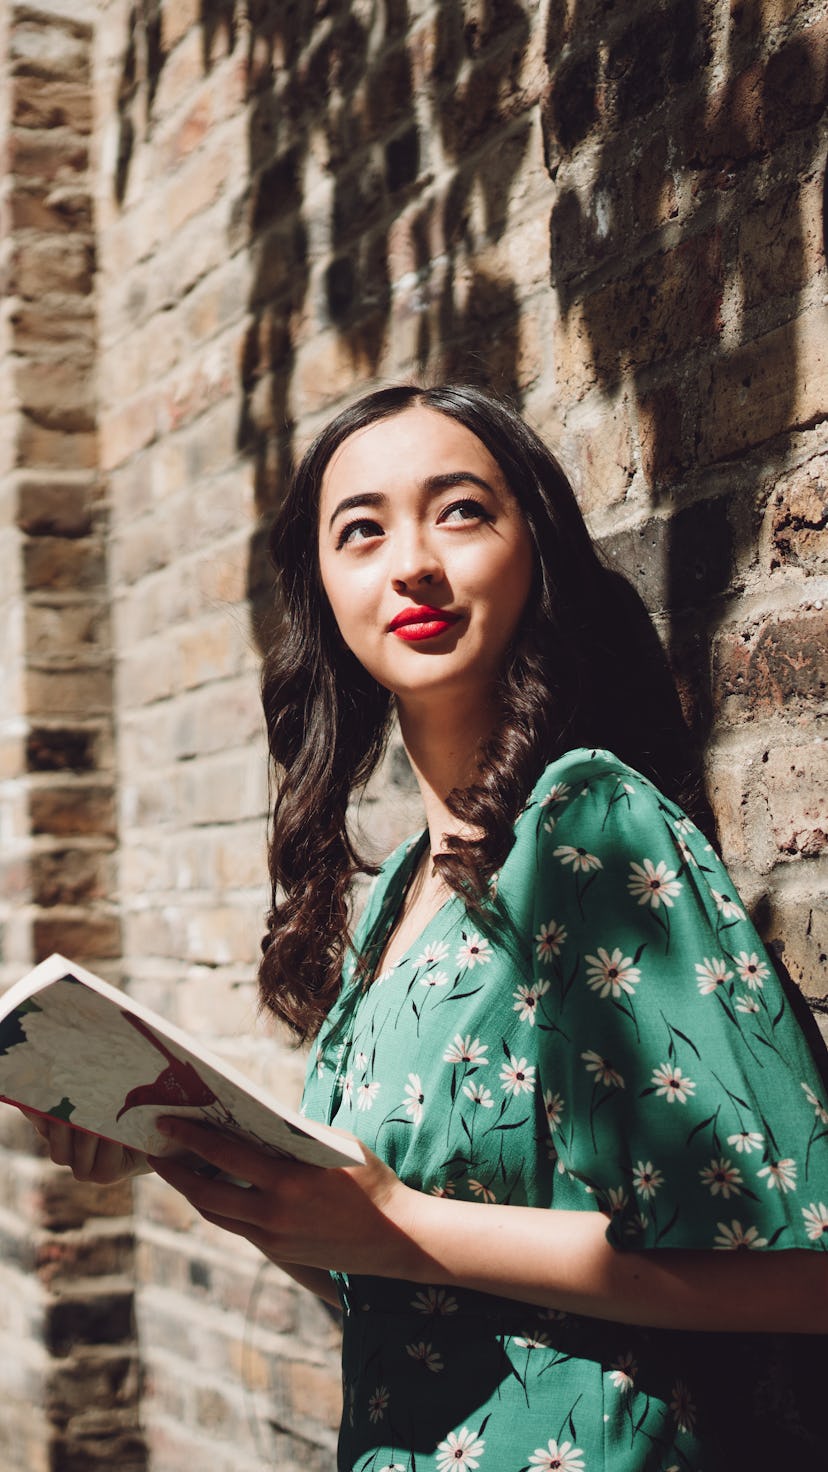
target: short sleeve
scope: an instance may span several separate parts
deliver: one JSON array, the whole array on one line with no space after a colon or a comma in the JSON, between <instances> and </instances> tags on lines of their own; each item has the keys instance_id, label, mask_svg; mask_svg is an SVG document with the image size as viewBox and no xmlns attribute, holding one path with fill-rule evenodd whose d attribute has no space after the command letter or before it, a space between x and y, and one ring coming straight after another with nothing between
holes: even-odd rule
<instances>
[{"instance_id":1,"label":"short sleeve","mask_svg":"<svg viewBox=\"0 0 828 1472\"><path fill-rule=\"evenodd\" d=\"M694 824L645 779L604 753L578 753L578 759L550 769L534 797L537 867L533 923L535 984L546 1030L540 1070L545 1097L557 1101L557 1147L562 1165L591 1192L610 1219L608 1236L620 1248L828 1249L828 1108L815 1062L772 965L719 858Z\"/></svg>"}]
</instances>

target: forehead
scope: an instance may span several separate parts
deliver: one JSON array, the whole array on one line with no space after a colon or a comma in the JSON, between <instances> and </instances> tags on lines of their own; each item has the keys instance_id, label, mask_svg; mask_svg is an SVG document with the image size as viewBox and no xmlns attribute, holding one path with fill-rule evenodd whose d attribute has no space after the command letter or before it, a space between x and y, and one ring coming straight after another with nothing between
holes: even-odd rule
<instances>
[{"instance_id":1,"label":"forehead","mask_svg":"<svg viewBox=\"0 0 828 1472\"><path fill-rule=\"evenodd\" d=\"M506 484L496 461L480 439L461 423L431 408L417 405L353 432L334 452L323 474L320 511L329 506L334 495L365 490L392 493L396 483L418 484L433 476L450 471L469 470L501 487Z\"/></svg>"}]
</instances>

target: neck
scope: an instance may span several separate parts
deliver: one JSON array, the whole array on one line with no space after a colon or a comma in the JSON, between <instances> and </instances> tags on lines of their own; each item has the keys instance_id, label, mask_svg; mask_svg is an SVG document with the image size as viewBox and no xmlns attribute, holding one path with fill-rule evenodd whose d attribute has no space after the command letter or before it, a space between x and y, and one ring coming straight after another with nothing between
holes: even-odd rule
<instances>
[{"instance_id":1,"label":"neck","mask_svg":"<svg viewBox=\"0 0 828 1472\"><path fill-rule=\"evenodd\" d=\"M466 830L462 821L446 806L446 798L453 789L466 786L474 780L480 747L496 725L494 709L489 706L471 708L458 701L449 711L441 710L439 721L430 713L398 705L400 728L404 745L421 793L429 832L432 854L441 850L443 834L463 834Z\"/></svg>"}]
</instances>

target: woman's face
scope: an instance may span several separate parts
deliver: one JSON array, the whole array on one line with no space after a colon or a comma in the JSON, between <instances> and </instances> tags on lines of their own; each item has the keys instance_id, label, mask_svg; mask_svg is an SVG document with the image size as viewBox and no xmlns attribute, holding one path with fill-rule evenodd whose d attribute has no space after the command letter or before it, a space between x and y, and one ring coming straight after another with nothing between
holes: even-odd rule
<instances>
[{"instance_id":1,"label":"woman's face","mask_svg":"<svg viewBox=\"0 0 828 1472\"><path fill-rule=\"evenodd\" d=\"M353 433L332 456L324 474L320 501L319 558L322 583L344 642L377 682L396 695L401 705L456 699L487 703L529 596L533 573L533 547L525 519L494 458L470 430L438 411L419 405Z\"/></svg>"}]
</instances>

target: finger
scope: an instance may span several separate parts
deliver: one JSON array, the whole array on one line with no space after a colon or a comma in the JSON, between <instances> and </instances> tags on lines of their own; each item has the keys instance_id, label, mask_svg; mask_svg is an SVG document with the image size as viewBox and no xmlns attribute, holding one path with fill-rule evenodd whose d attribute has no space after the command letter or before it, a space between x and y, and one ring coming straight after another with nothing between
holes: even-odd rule
<instances>
[{"instance_id":1,"label":"finger","mask_svg":"<svg viewBox=\"0 0 828 1472\"><path fill-rule=\"evenodd\" d=\"M71 1166L73 1158L73 1132L68 1125L61 1121L51 1119L47 1127L47 1137L52 1161L57 1164Z\"/></svg>"},{"instance_id":2,"label":"finger","mask_svg":"<svg viewBox=\"0 0 828 1472\"><path fill-rule=\"evenodd\" d=\"M250 1225L263 1226L260 1214L260 1197L257 1191L248 1187L235 1185L198 1174L168 1158L150 1157L150 1162L158 1174L185 1197L196 1210L203 1214L210 1212L215 1215L225 1217L233 1221Z\"/></svg>"},{"instance_id":3,"label":"finger","mask_svg":"<svg viewBox=\"0 0 828 1472\"><path fill-rule=\"evenodd\" d=\"M48 1127L46 1122L40 1114L31 1111L24 1108L20 1107L20 1111L33 1126L39 1135L44 1139L48 1139Z\"/></svg>"},{"instance_id":4,"label":"finger","mask_svg":"<svg viewBox=\"0 0 828 1472\"><path fill-rule=\"evenodd\" d=\"M67 1163L70 1165L77 1179L84 1181L92 1179L98 1144L98 1139L93 1135L71 1131L71 1156Z\"/></svg>"},{"instance_id":5,"label":"finger","mask_svg":"<svg viewBox=\"0 0 828 1472\"><path fill-rule=\"evenodd\" d=\"M132 1152L126 1149L116 1142L99 1137L96 1141L96 1149L90 1166L88 1178L98 1184L110 1184L124 1178L133 1172Z\"/></svg>"},{"instance_id":6,"label":"finger","mask_svg":"<svg viewBox=\"0 0 828 1472\"><path fill-rule=\"evenodd\" d=\"M176 1144L191 1151L226 1174L260 1187L273 1182L273 1171L277 1164L272 1156L259 1147L192 1120L178 1117L163 1117L157 1121L159 1131Z\"/></svg>"}]
</instances>

